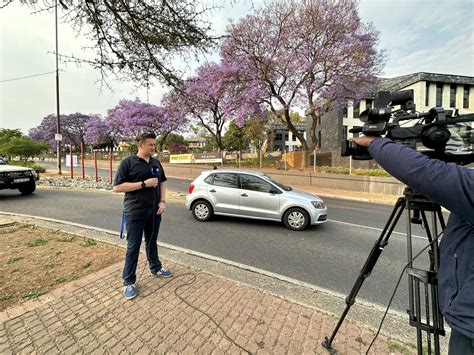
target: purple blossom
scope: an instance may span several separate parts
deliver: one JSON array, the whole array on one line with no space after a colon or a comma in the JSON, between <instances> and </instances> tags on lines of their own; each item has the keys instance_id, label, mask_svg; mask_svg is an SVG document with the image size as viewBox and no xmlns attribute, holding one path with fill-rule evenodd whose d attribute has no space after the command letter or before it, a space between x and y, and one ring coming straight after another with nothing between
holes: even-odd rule
<instances>
[{"instance_id":1,"label":"purple blossom","mask_svg":"<svg viewBox=\"0 0 474 355\"><path fill-rule=\"evenodd\" d=\"M269 3L236 23L228 27L228 36L221 48L221 55L224 67L231 68L235 71L235 93L243 97L241 101L262 103L281 119L302 143L305 149L309 149L307 142L297 130L291 120L290 112L299 109L305 110L311 118L311 136L315 146L317 142L316 133L317 119L329 110L347 105L348 98L358 99L362 96L380 71L384 58L382 53L377 51L378 33L369 25L363 24L359 18L356 1L315 0L298 2L276 1ZM239 120L245 119L245 112L238 112L237 116Z\"/></svg>"}]
</instances>

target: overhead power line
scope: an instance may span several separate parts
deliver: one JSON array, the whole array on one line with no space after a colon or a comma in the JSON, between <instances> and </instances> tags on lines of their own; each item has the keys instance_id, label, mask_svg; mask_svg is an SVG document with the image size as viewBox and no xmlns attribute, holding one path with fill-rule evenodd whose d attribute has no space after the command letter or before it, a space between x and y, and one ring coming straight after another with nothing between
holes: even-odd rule
<instances>
[{"instance_id":1,"label":"overhead power line","mask_svg":"<svg viewBox=\"0 0 474 355\"><path fill-rule=\"evenodd\" d=\"M49 72L37 74L21 77L14 78L5 80L0 80L0 84L1 83L7 82L14 81L31 78L56 73L56 71L53 71Z\"/></svg>"}]
</instances>

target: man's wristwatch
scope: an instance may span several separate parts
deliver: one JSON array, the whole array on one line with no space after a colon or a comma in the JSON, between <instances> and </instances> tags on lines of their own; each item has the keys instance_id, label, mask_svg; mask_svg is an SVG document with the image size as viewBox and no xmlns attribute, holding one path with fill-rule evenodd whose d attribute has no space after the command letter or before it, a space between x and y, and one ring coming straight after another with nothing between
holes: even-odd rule
<instances>
[{"instance_id":1,"label":"man's wristwatch","mask_svg":"<svg viewBox=\"0 0 474 355\"><path fill-rule=\"evenodd\" d=\"M141 181L141 186L142 188L146 188L146 183L143 181Z\"/></svg>"}]
</instances>

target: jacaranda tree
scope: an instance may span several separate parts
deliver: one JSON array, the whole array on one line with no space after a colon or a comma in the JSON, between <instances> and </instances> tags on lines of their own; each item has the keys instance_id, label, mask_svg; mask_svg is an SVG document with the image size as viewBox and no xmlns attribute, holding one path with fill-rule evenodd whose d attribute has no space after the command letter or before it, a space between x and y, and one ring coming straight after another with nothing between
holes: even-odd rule
<instances>
[{"instance_id":1,"label":"jacaranda tree","mask_svg":"<svg viewBox=\"0 0 474 355\"><path fill-rule=\"evenodd\" d=\"M317 121L327 111L347 104L349 98L357 99L364 93L380 71L384 59L383 53L377 51L378 34L370 24L364 24L359 17L357 0L331 0L291 1L277 0L266 4L254 12L228 27L228 37L223 43L221 50L222 59L225 66L235 68L239 90L234 91L244 96L243 101L256 100L265 104L300 141L305 150L313 149L317 143ZM304 137L296 128L289 113L298 109L304 109L310 118L310 133L313 145L310 147Z\"/></svg>"},{"instance_id":2,"label":"jacaranda tree","mask_svg":"<svg viewBox=\"0 0 474 355\"><path fill-rule=\"evenodd\" d=\"M84 137L86 132L86 126L93 115L88 115L80 113L74 113L72 114L60 116L61 126L61 132L63 137L62 144L68 144L72 143L76 149L80 149L80 145L85 143ZM55 135L56 131L56 115L51 114L45 117L44 117L39 126L33 128L29 130L29 137L35 140L42 141L46 141L50 143L52 150L56 149Z\"/></svg>"},{"instance_id":3,"label":"jacaranda tree","mask_svg":"<svg viewBox=\"0 0 474 355\"><path fill-rule=\"evenodd\" d=\"M133 100L121 100L118 105L108 111L106 122L110 131L114 133L115 140L122 139L132 141L140 134L144 132L153 132L158 136L162 135L161 144L165 143L166 137L170 132L183 130L185 117L174 114L171 107L164 107L142 102L138 99Z\"/></svg>"},{"instance_id":4,"label":"jacaranda tree","mask_svg":"<svg viewBox=\"0 0 474 355\"><path fill-rule=\"evenodd\" d=\"M86 132L84 138L85 144L96 145L105 145L110 147L114 146L114 136L113 132L107 123L107 121L99 116L93 116L88 122L86 126Z\"/></svg>"},{"instance_id":5,"label":"jacaranda tree","mask_svg":"<svg viewBox=\"0 0 474 355\"><path fill-rule=\"evenodd\" d=\"M223 150L224 146L222 139L223 133L227 123L234 118L238 119L241 124L244 120L240 119L244 111L246 115L258 115L260 111L258 102L255 100L249 100L241 95L236 95L234 91L236 90L237 86L235 69L231 66L226 66L216 63L209 63L198 68L197 75L186 80L183 85L179 90L175 90L164 99L165 107L172 107L176 117L186 117L191 124L198 124L208 131L214 139L219 150Z\"/></svg>"}]
</instances>

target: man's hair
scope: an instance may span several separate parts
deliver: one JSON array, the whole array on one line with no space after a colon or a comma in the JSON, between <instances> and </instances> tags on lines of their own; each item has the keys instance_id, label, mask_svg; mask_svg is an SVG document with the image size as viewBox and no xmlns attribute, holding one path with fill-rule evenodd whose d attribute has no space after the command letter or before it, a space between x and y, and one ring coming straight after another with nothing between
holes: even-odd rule
<instances>
[{"instance_id":1,"label":"man's hair","mask_svg":"<svg viewBox=\"0 0 474 355\"><path fill-rule=\"evenodd\" d=\"M150 132L146 132L139 135L136 139L137 145L145 143L146 140L149 139L156 139L156 135L155 134Z\"/></svg>"}]
</instances>

